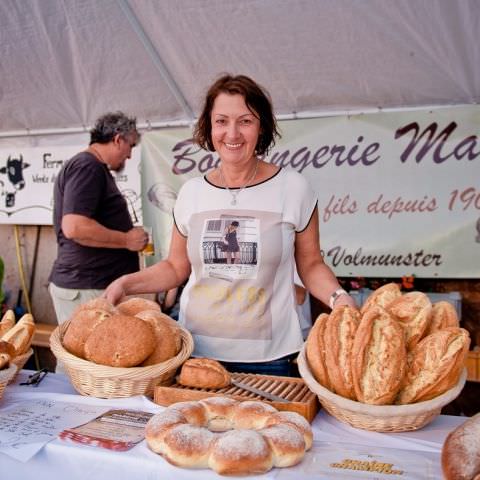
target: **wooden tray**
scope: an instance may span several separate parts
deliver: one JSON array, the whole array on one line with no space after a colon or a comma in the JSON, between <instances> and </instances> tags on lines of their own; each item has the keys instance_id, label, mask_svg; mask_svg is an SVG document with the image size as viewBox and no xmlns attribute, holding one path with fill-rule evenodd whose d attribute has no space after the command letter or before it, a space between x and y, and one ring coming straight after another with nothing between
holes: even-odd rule
<instances>
[{"instance_id":1,"label":"wooden tray","mask_svg":"<svg viewBox=\"0 0 480 480\"><path fill-rule=\"evenodd\" d=\"M279 410L296 412L302 415L311 423L319 409L319 403L316 395L310 391L302 378L235 373L231 375L233 379L281 397L290 401L287 403L271 401L265 398L232 385L219 389L204 389L188 387L175 383L170 386L155 386L153 401L159 405L166 406L182 401L198 400L209 397L223 395L242 401L247 400L259 400L270 404Z\"/></svg>"}]
</instances>

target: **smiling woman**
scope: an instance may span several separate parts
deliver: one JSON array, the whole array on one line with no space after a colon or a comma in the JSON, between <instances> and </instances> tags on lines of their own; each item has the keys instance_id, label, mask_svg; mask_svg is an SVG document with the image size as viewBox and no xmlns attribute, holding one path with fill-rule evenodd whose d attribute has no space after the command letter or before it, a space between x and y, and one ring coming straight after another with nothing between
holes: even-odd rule
<instances>
[{"instance_id":1,"label":"smiling woman","mask_svg":"<svg viewBox=\"0 0 480 480\"><path fill-rule=\"evenodd\" d=\"M228 370L279 375L291 375L296 371L292 361L304 342L297 312L294 284L294 264L307 290L327 304L356 306L354 300L345 293L336 295L340 285L330 269L323 262L319 245L317 199L304 177L292 170L285 170L262 159L273 146L279 134L268 93L249 77L224 75L209 88L202 111L194 132L194 142L203 148L218 155L219 163L206 176L189 180L181 187L174 209L175 226L167 259L137 273L121 277L107 288L106 296L113 304L126 295L168 290L188 280L181 297L179 323L193 333L195 344L194 356L212 358L222 362Z\"/></svg>"}]
</instances>

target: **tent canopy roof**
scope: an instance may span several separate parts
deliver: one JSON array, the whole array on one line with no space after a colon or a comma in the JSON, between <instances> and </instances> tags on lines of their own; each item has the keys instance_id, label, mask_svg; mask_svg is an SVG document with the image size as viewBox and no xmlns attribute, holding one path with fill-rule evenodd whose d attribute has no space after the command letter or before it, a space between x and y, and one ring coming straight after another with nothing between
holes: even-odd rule
<instances>
[{"instance_id":1,"label":"tent canopy roof","mask_svg":"<svg viewBox=\"0 0 480 480\"><path fill-rule=\"evenodd\" d=\"M271 95L277 115L328 113L388 108L478 103L480 98L480 3L476 0L407 0L400 2L379 0L111 0L1 0L0 5L0 99L1 105L0 132L46 129L78 128L91 125L97 117L107 111L122 110L137 117L141 123L160 124L192 121L198 114L205 91L214 79L223 72L247 74L265 86Z\"/></svg>"}]
</instances>

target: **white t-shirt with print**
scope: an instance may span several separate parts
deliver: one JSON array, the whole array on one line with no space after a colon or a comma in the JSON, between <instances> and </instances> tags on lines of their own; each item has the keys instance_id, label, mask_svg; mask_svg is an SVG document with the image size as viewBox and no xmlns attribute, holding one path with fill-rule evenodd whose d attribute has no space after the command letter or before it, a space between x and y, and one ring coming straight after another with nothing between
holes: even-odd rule
<instances>
[{"instance_id":1,"label":"white t-shirt with print","mask_svg":"<svg viewBox=\"0 0 480 480\"><path fill-rule=\"evenodd\" d=\"M236 204L232 205L232 196L227 189L212 185L204 176L189 180L181 188L174 209L175 222L179 232L187 238L187 251L192 267L191 275L181 297L179 322L193 334L195 345L194 356L204 356L224 361L253 362L269 361L299 351L303 342L296 306L293 282L295 233L303 231L308 225L317 202L316 196L303 176L292 170L280 169L273 177L261 183L247 187L238 194ZM233 221L236 226L236 241L241 249L235 253L229 252L225 235ZM230 244L235 244L230 235Z\"/></svg>"}]
</instances>

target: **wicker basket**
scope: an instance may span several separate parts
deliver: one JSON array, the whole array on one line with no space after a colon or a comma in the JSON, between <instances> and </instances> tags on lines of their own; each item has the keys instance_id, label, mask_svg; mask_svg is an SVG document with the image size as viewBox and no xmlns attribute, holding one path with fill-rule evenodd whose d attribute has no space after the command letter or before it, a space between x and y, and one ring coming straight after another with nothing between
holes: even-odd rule
<instances>
[{"instance_id":1,"label":"wicker basket","mask_svg":"<svg viewBox=\"0 0 480 480\"><path fill-rule=\"evenodd\" d=\"M7 369L0 370L0 399L2 398L3 394L4 391L7 385L16 374L17 372L17 367L16 365L12 363Z\"/></svg>"},{"instance_id":2,"label":"wicker basket","mask_svg":"<svg viewBox=\"0 0 480 480\"><path fill-rule=\"evenodd\" d=\"M421 428L433 420L440 414L442 407L454 400L460 393L466 383L466 370L464 370L458 382L454 387L443 394L431 400L407 405L370 405L350 400L335 394L318 383L313 376L309 368L306 358L305 345L299 355L298 360L299 371L309 388L317 395L322 406L335 418L354 427L366 430L381 432L398 432L416 430Z\"/></svg>"},{"instance_id":3,"label":"wicker basket","mask_svg":"<svg viewBox=\"0 0 480 480\"><path fill-rule=\"evenodd\" d=\"M178 355L164 362L150 366L123 368L100 365L77 357L68 352L62 345L62 339L69 325L69 320L54 330L50 338L50 347L56 357L63 365L74 387L80 394L102 398L108 398L129 397L137 395L145 395L152 396L155 385L161 384L168 385L173 379L177 369L185 360L189 358L193 350L193 338L188 331L180 327L182 346Z\"/></svg>"},{"instance_id":4,"label":"wicker basket","mask_svg":"<svg viewBox=\"0 0 480 480\"><path fill-rule=\"evenodd\" d=\"M23 354L17 356L13 358L11 362L16 365L17 369L16 373L14 374L9 383L15 382L14 381L19 371L24 367L26 363L33 353L33 349L31 347L28 351Z\"/></svg>"}]
</instances>

